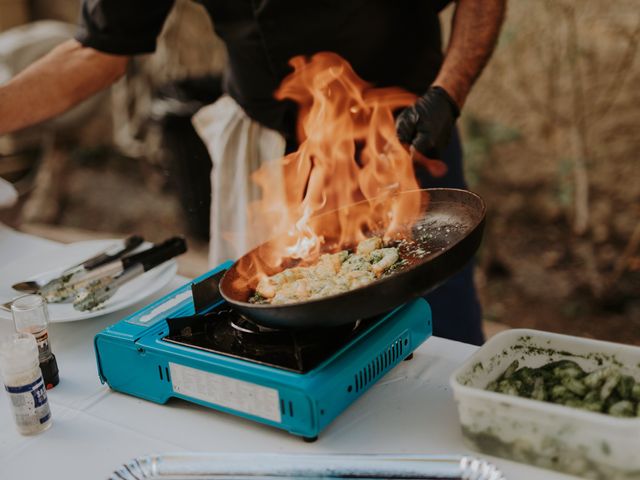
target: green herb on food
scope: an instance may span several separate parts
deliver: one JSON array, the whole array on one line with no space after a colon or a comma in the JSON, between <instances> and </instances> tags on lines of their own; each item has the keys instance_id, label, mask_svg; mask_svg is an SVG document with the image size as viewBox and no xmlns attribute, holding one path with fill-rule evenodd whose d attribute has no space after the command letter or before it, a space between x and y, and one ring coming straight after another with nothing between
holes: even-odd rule
<instances>
[{"instance_id":1,"label":"green herb on food","mask_svg":"<svg viewBox=\"0 0 640 480\"><path fill-rule=\"evenodd\" d=\"M515 359L501 375L486 386L486 390L563 405L584 410L603 413L618 417L640 417L640 383L631 376L622 374L619 368L611 366L599 368L591 372L584 371L576 362L569 360L561 360L548 363L538 368L519 367L519 362Z\"/></svg>"}]
</instances>

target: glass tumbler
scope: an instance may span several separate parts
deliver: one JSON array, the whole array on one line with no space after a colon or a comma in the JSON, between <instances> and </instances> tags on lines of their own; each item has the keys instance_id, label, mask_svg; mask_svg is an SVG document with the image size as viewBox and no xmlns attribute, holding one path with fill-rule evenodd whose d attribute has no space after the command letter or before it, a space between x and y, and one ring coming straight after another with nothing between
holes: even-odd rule
<instances>
[{"instance_id":1,"label":"glass tumbler","mask_svg":"<svg viewBox=\"0 0 640 480\"><path fill-rule=\"evenodd\" d=\"M11 305L12 314L15 326L16 332L32 334L35 337L38 349L39 358L39 362L47 389L52 388L59 383L58 369L55 357L52 352L48 331L49 316L47 304L44 298L36 294L28 294L20 297L14 300Z\"/></svg>"}]
</instances>

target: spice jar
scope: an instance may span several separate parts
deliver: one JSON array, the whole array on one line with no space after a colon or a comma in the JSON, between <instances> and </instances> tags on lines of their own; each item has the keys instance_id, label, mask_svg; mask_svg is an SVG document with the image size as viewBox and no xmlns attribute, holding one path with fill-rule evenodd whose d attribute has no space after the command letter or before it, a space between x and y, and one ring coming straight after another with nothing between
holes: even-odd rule
<instances>
[{"instance_id":1,"label":"spice jar","mask_svg":"<svg viewBox=\"0 0 640 480\"><path fill-rule=\"evenodd\" d=\"M22 333L16 333L0 340L0 372L10 403L18 431L24 435L34 434L45 430L51 426L51 414L43 378L39 365L38 347L34 335Z\"/></svg>"}]
</instances>

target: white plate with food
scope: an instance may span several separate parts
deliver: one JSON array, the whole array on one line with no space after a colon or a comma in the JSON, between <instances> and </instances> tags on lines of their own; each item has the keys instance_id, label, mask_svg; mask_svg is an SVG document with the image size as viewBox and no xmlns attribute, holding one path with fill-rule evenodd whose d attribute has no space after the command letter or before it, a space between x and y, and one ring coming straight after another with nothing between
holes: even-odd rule
<instances>
[{"instance_id":1,"label":"white plate with food","mask_svg":"<svg viewBox=\"0 0 640 480\"><path fill-rule=\"evenodd\" d=\"M14 262L6 265L0 270L0 300L4 303L22 294L12 289L12 285L25 280L36 278L47 272L62 271L66 268L79 263L96 254L108 248L118 241L114 239L83 241L61 246L56 249L18 259ZM64 322L84 320L108 314L124 309L141 301L164 288L175 276L177 270L177 263L173 258L122 285L115 294L101 308L89 311L77 311L71 302L49 304L50 322ZM11 319L11 313L0 308L0 318ZM147 243L142 246L148 247L152 245Z\"/></svg>"}]
</instances>

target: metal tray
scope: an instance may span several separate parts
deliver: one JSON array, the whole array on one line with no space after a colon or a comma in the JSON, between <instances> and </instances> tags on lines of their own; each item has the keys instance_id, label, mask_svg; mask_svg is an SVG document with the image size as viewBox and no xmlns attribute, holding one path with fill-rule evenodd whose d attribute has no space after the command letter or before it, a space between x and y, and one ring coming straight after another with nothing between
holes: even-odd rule
<instances>
[{"instance_id":1,"label":"metal tray","mask_svg":"<svg viewBox=\"0 0 640 480\"><path fill-rule=\"evenodd\" d=\"M266 479L287 478L306 479L319 478L398 479L449 479L472 480L506 480L503 474L493 465L481 459L465 456L448 455L444 456L424 455L370 454L320 454L316 455L296 454L200 453L171 453L173 454L151 455L135 459L117 469L109 480L132 480L151 479L174 480Z\"/></svg>"}]
</instances>

